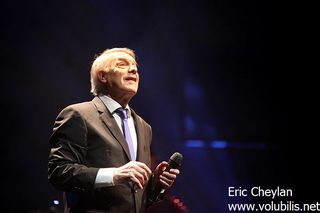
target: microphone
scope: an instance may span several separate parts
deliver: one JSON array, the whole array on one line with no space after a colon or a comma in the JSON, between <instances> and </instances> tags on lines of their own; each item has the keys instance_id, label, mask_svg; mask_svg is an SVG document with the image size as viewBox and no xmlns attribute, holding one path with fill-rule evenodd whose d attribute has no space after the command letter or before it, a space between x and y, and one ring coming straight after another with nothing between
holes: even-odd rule
<instances>
[{"instance_id":1,"label":"microphone","mask_svg":"<svg viewBox=\"0 0 320 213\"><path fill-rule=\"evenodd\" d=\"M181 165L183 157L179 152L175 152L170 158L168 162L168 165L165 171L169 172L170 169L179 169ZM158 183L157 183L150 197L150 200L153 202L157 201L160 195L164 193L165 189L163 187L160 182Z\"/></svg>"}]
</instances>

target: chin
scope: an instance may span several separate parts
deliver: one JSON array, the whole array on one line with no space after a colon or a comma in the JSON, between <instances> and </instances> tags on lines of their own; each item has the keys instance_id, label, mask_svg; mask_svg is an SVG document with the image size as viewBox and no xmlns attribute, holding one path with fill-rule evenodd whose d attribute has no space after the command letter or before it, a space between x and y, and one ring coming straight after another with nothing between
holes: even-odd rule
<instances>
[{"instance_id":1,"label":"chin","mask_svg":"<svg viewBox=\"0 0 320 213\"><path fill-rule=\"evenodd\" d=\"M126 89L126 93L131 95L134 96L137 92L137 90L130 89Z\"/></svg>"},{"instance_id":2,"label":"chin","mask_svg":"<svg viewBox=\"0 0 320 213\"><path fill-rule=\"evenodd\" d=\"M127 87L126 90L131 93L135 93L133 94L137 93L138 89L139 88L133 87L135 88L131 87Z\"/></svg>"}]
</instances>

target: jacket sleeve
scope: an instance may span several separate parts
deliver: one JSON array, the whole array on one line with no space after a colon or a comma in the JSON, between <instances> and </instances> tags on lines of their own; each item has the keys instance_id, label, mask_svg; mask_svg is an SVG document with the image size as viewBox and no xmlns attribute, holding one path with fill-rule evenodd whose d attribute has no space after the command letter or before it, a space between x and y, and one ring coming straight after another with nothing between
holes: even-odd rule
<instances>
[{"instance_id":1,"label":"jacket sleeve","mask_svg":"<svg viewBox=\"0 0 320 213\"><path fill-rule=\"evenodd\" d=\"M54 124L53 133L49 140L50 148L48 163L48 179L56 189L67 191L85 191L90 190L93 188L98 169L98 168L87 167L85 158L87 151L87 128L86 123L78 111L77 111L72 107L67 107L59 114Z\"/></svg>"}]
</instances>

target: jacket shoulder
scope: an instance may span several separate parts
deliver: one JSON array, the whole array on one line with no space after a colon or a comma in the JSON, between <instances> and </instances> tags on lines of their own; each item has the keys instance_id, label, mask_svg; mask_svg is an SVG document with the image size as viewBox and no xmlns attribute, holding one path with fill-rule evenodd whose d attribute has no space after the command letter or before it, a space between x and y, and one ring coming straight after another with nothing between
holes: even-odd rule
<instances>
[{"instance_id":1,"label":"jacket shoulder","mask_svg":"<svg viewBox=\"0 0 320 213\"><path fill-rule=\"evenodd\" d=\"M76 114L83 115L93 111L96 109L95 105L91 102L93 101L88 101L86 102L82 102L69 105L64 108L60 111L59 115L67 113L68 114Z\"/></svg>"}]
</instances>

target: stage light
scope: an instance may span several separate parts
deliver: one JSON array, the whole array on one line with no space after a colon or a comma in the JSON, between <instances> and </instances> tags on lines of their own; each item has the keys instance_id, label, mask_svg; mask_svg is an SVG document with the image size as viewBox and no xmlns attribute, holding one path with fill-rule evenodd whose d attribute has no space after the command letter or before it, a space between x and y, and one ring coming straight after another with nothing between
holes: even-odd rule
<instances>
[{"instance_id":1,"label":"stage light","mask_svg":"<svg viewBox=\"0 0 320 213\"><path fill-rule=\"evenodd\" d=\"M187 147L194 148L200 148L204 147L205 143L204 145L204 141L200 140L188 140L185 142L185 146Z\"/></svg>"},{"instance_id":2,"label":"stage light","mask_svg":"<svg viewBox=\"0 0 320 213\"><path fill-rule=\"evenodd\" d=\"M53 200L53 204L55 205L59 205L61 203L57 200Z\"/></svg>"},{"instance_id":3,"label":"stage light","mask_svg":"<svg viewBox=\"0 0 320 213\"><path fill-rule=\"evenodd\" d=\"M216 140L214 141L212 141L210 146L215 149L223 149L227 148L228 144L226 141L218 140L220 141Z\"/></svg>"}]
</instances>

